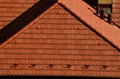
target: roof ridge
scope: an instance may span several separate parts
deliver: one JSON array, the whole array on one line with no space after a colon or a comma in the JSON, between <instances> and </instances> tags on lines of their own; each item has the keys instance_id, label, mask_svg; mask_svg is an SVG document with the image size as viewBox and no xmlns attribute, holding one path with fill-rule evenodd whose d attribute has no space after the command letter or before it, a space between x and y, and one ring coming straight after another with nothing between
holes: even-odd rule
<instances>
[{"instance_id":1,"label":"roof ridge","mask_svg":"<svg viewBox=\"0 0 120 79\"><path fill-rule=\"evenodd\" d=\"M93 11L92 7L85 3L84 1L80 0L78 2L78 0L70 0L69 3L67 1L69 0L59 0L58 2L68 9L69 10L80 19L84 21L88 26L89 24L90 29L91 28L99 34L113 45L119 50L120 50L120 39L119 41L120 37L120 29L116 28L113 26L109 24L95 15L94 16L93 12L92 12L88 9L92 9ZM73 1L76 3L78 3L75 5L71 4L73 3ZM75 8L79 8L81 10L75 10ZM78 6L77 4L79 4Z\"/></svg>"}]
</instances>

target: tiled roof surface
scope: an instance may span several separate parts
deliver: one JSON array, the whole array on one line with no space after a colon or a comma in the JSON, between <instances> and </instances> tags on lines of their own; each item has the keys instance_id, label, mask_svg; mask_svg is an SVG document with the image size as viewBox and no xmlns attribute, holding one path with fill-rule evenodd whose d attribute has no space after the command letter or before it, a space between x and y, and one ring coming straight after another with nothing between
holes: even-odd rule
<instances>
[{"instance_id":1,"label":"tiled roof surface","mask_svg":"<svg viewBox=\"0 0 120 79\"><path fill-rule=\"evenodd\" d=\"M68 0L60 0L59 2L68 9L79 18L81 19L93 29L107 40L115 46L120 50L120 39L119 41L120 37L120 29L111 25L103 20L101 20L98 16L97 18L95 14L94 16L94 12L93 14L94 10L92 8L83 1L81 0L70 0L68 3Z\"/></svg>"},{"instance_id":2,"label":"tiled roof surface","mask_svg":"<svg viewBox=\"0 0 120 79\"><path fill-rule=\"evenodd\" d=\"M0 0L0 29L1 29L7 25L12 21L23 13L37 2L40 0Z\"/></svg>"},{"instance_id":3,"label":"tiled roof surface","mask_svg":"<svg viewBox=\"0 0 120 79\"><path fill-rule=\"evenodd\" d=\"M68 76L66 75L73 76L105 76L120 77L120 56L119 51L101 37L97 34L81 21L79 20L63 7L60 5L56 3L52 8L41 16L40 16L31 23L15 36L0 48L0 75L57 75Z\"/></svg>"},{"instance_id":4,"label":"tiled roof surface","mask_svg":"<svg viewBox=\"0 0 120 79\"><path fill-rule=\"evenodd\" d=\"M3 43L8 41L5 40L7 40L13 36L27 25L40 15L50 7L58 1L56 0L41 0L39 1L34 5L28 9L28 10L23 13L18 17L6 26L2 29L0 31L0 44L4 44Z\"/></svg>"},{"instance_id":5,"label":"tiled roof surface","mask_svg":"<svg viewBox=\"0 0 120 79\"><path fill-rule=\"evenodd\" d=\"M119 26L120 29L120 0L113 0L113 14L112 19L115 24Z\"/></svg>"}]
</instances>

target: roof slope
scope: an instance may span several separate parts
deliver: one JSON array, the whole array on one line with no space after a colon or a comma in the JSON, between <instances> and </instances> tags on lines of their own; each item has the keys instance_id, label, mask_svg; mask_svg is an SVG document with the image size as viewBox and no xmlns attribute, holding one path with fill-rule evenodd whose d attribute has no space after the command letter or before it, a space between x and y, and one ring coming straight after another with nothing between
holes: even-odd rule
<instances>
[{"instance_id":1,"label":"roof slope","mask_svg":"<svg viewBox=\"0 0 120 79\"><path fill-rule=\"evenodd\" d=\"M2 29L3 28L16 18L19 16L28 9L32 6L37 2L40 0L0 0L0 29Z\"/></svg>"},{"instance_id":2,"label":"roof slope","mask_svg":"<svg viewBox=\"0 0 120 79\"><path fill-rule=\"evenodd\" d=\"M114 23L118 26L119 26L120 29L120 0L113 0L113 14L112 19Z\"/></svg>"},{"instance_id":3,"label":"roof slope","mask_svg":"<svg viewBox=\"0 0 120 79\"><path fill-rule=\"evenodd\" d=\"M95 17L97 16L92 13L94 12L93 9L91 9L89 5L88 5L84 2L81 0L70 0L68 3L68 0L60 0L59 2L64 6L68 8L71 12L81 19L93 29L98 33L101 35L111 43L114 45L120 50L120 39L119 41L120 37L120 29L117 28L107 23L103 20L100 20L99 17ZM76 5L72 3L72 2L76 3ZM82 5L79 5L80 4Z\"/></svg>"},{"instance_id":4,"label":"roof slope","mask_svg":"<svg viewBox=\"0 0 120 79\"><path fill-rule=\"evenodd\" d=\"M35 4L33 5L35 6L30 7L28 10L23 13L18 17L6 26L2 29L0 31L0 44L4 43L4 42L10 38L24 27L32 21L41 14L47 9L54 4L57 0L40 0Z\"/></svg>"},{"instance_id":5,"label":"roof slope","mask_svg":"<svg viewBox=\"0 0 120 79\"><path fill-rule=\"evenodd\" d=\"M119 51L110 44L107 42L97 34L85 24L77 18L70 12L65 8L59 4L56 3L56 4L43 14L38 17L28 25L24 28L17 34L14 36L4 44L2 46L0 49L0 75L63 75L68 76L66 75L73 76L99 76L116 77L120 77L120 71L119 73L120 63L120 56ZM82 2L78 3L81 5L87 5ZM72 4L73 3L76 4L73 2L77 0L73 0ZM84 19L80 19L83 20L84 22Z\"/></svg>"}]
</instances>

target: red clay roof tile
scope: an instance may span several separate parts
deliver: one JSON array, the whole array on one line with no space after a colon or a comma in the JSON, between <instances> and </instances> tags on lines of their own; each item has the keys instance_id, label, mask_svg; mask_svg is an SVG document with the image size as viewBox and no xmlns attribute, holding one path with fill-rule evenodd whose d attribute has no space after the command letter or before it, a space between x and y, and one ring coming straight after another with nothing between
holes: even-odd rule
<instances>
[{"instance_id":1,"label":"red clay roof tile","mask_svg":"<svg viewBox=\"0 0 120 79\"><path fill-rule=\"evenodd\" d=\"M113 32L119 32L117 28L115 28L103 21L102 21L98 18L90 11L88 9L89 6L82 1L75 0L71 0L69 3L64 0L63 2L62 0L62 5L58 3L57 3L48 10L43 14L39 16L38 17L19 32L6 42L0 47L0 75L47 75L78 76L87 76L116 77L120 77L120 72L119 74L120 68L120 57L119 50L118 50L108 42L96 33L97 32L101 34L107 38L104 34L106 30L103 29L103 25L106 29L107 28L111 31L113 28ZM101 31L97 28L99 28L98 22L100 22L101 27L103 31ZM90 21L90 19L94 20L91 22L98 21L93 24L87 21ZM71 13L72 12L74 13L80 18L80 20ZM80 14L76 13L78 9L79 7L80 13ZM71 9L70 6L74 6ZM115 44L114 40L112 43ZM73 10L74 7L76 11ZM90 15L89 19L88 15ZM96 24L96 28L94 27ZM69 9L70 11L66 10ZM82 23L85 22L86 24ZM90 29L93 28L94 30ZM96 30L96 32L93 31Z\"/></svg>"},{"instance_id":2,"label":"red clay roof tile","mask_svg":"<svg viewBox=\"0 0 120 79\"><path fill-rule=\"evenodd\" d=\"M3 75L9 74L14 75L43 75L71 75L92 76L112 76L111 74L115 73L114 74L113 76L120 76L116 73L118 73L118 69L119 65L118 61L120 61L119 56L117 53L119 53L117 49L113 48L109 43L105 42L105 40L100 37L88 27L85 24L78 20L62 7L60 5L56 4L50 11L43 16L39 17L30 24L30 26L26 26L29 28L27 28L13 39L7 43L0 49L1 53L1 58L0 63L2 67L1 70ZM72 66L68 68L66 68L66 67L68 64ZM13 67L14 63L16 64L17 62L17 66ZM33 65L31 68L31 64L35 64L34 68ZM115 64L111 63L114 61ZM9 70L12 71L8 73ZM49 65L52 64L52 67ZM38 73L38 72L42 72L43 73Z\"/></svg>"},{"instance_id":3,"label":"red clay roof tile","mask_svg":"<svg viewBox=\"0 0 120 79\"><path fill-rule=\"evenodd\" d=\"M51 6L58 1L56 0L48 0L50 1L46 0L41 0L39 1L34 5L28 9L28 10L21 14L21 15L11 22L6 26L2 29L0 31L0 44L4 43L4 42L15 34L19 31L25 26L28 24L41 14Z\"/></svg>"},{"instance_id":4,"label":"red clay roof tile","mask_svg":"<svg viewBox=\"0 0 120 79\"><path fill-rule=\"evenodd\" d=\"M60 0L59 2L66 7L77 16L81 19L93 29L101 35L110 42L114 45L119 49L120 49L120 39L119 41L120 37L120 29L117 28L107 23L103 20L99 19L99 17L96 17L96 14L95 16L91 10L89 10L90 6L86 4L86 3L81 0L72 0L68 2L68 0ZM77 5L75 5L71 2L73 2Z\"/></svg>"},{"instance_id":5,"label":"red clay roof tile","mask_svg":"<svg viewBox=\"0 0 120 79\"><path fill-rule=\"evenodd\" d=\"M114 23L118 26L119 26L120 29L120 19L119 21L120 15L120 0L113 0L113 14L112 19Z\"/></svg>"},{"instance_id":6,"label":"red clay roof tile","mask_svg":"<svg viewBox=\"0 0 120 79\"><path fill-rule=\"evenodd\" d=\"M19 16L32 6L37 2L40 0L0 0L0 29L4 28L7 24L8 26L8 24Z\"/></svg>"}]
</instances>

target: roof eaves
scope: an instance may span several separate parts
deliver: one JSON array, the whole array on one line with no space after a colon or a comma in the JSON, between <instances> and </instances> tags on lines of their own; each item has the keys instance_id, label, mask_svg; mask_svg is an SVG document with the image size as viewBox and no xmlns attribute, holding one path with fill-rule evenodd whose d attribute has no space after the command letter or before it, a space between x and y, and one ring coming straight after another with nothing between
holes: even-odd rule
<instances>
[{"instance_id":1,"label":"roof eaves","mask_svg":"<svg viewBox=\"0 0 120 79\"><path fill-rule=\"evenodd\" d=\"M88 9L93 9L83 1L81 0L70 0L68 3L68 0L59 0L59 4L61 4L65 7L80 19L84 22L90 27L94 30L99 34L113 45L120 51L120 39L119 41L120 37L120 29L113 26L101 19L95 15L94 14L91 10Z\"/></svg>"}]
</instances>

